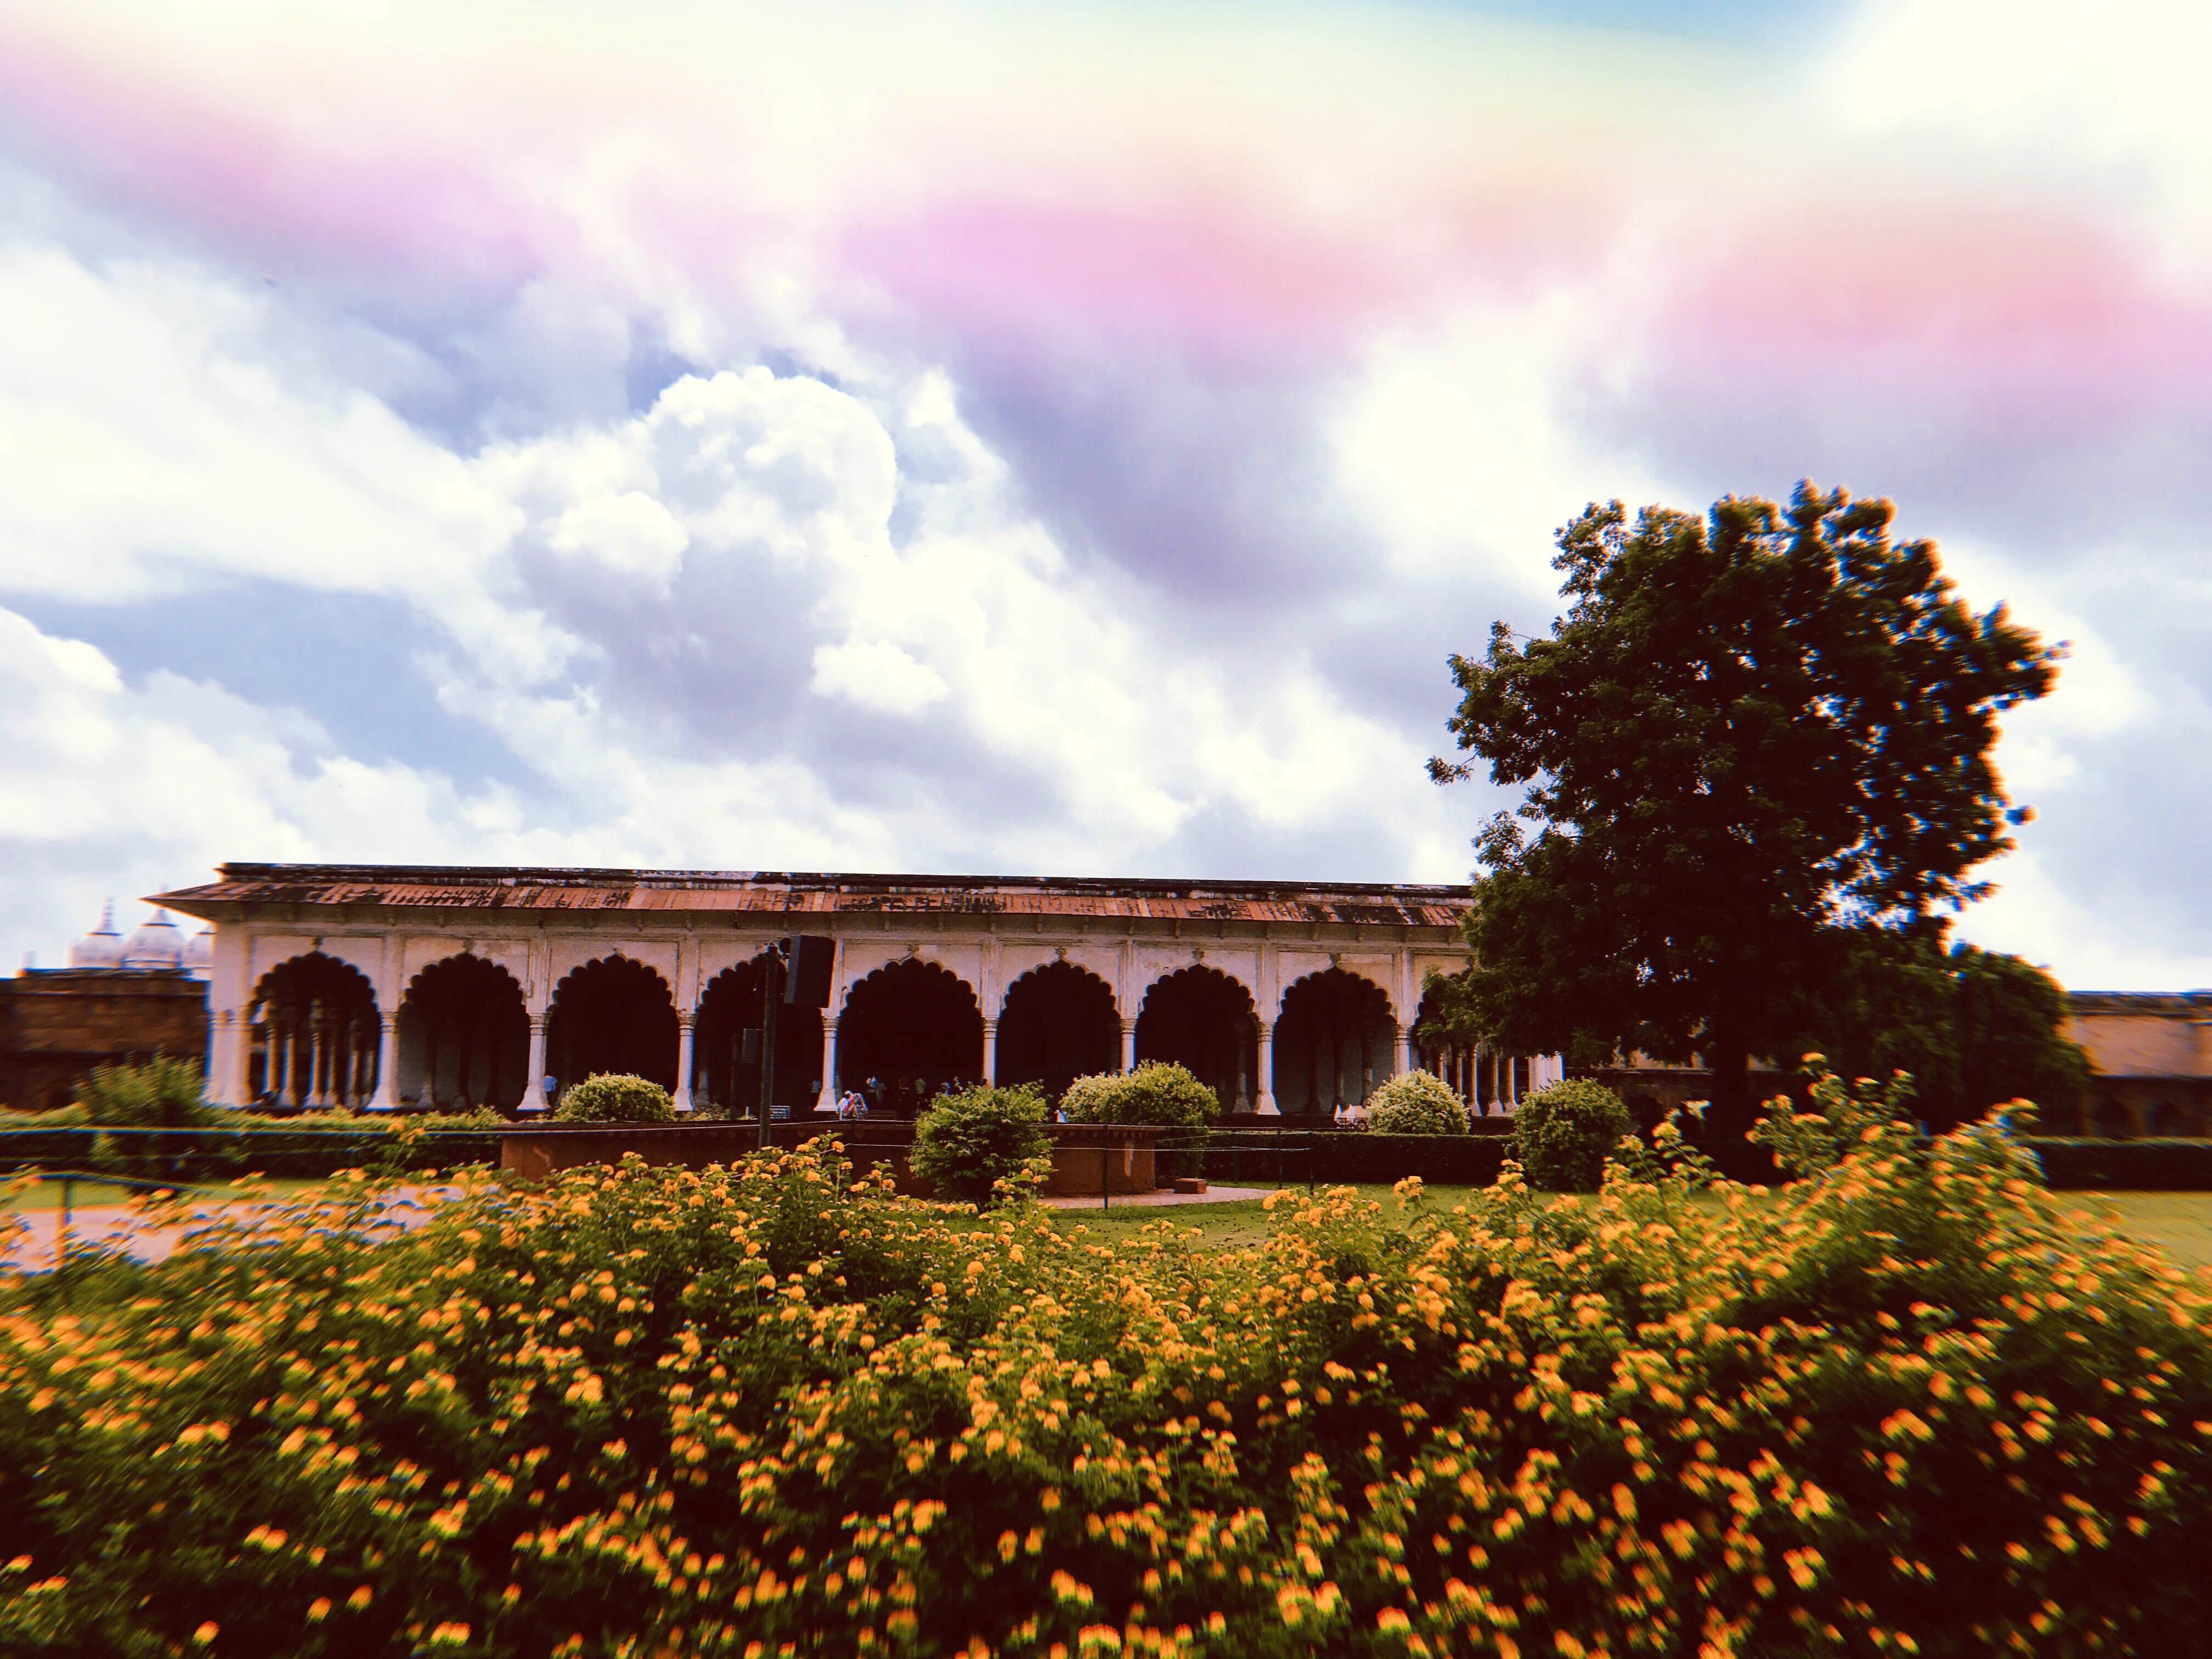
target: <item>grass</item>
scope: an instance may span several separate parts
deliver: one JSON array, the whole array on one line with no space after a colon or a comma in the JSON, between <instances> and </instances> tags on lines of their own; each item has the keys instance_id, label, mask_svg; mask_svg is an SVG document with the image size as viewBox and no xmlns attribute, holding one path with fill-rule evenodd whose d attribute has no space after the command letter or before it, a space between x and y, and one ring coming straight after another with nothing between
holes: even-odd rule
<instances>
[{"instance_id":1,"label":"grass","mask_svg":"<svg viewBox=\"0 0 2212 1659\"><path fill-rule=\"evenodd\" d=\"M69 1183L69 1201L73 1210L127 1206L143 1190L96 1180L78 1180ZM47 1179L12 1194L0 1194L0 1212L42 1212L57 1211L61 1206L64 1182ZM283 1198L321 1188L326 1182L321 1177L261 1177L254 1183L258 1196ZM213 1201L234 1199L241 1194L238 1183L227 1182L179 1187L178 1190L195 1199Z\"/></svg>"},{"instance_id":2,"label":"grass","mask_svg":"<svg viewBox=\"0 0 2212 1659\"><path fill-rule=\"evenodd\" d=\"M2057 1195L2063 1206L2096 1218L2133 1240L2161 1248L2183 1266L2212 1268L2212 1193L2068 1192ZM1253 1246L1266 1238L1269 1225L1261 1200L1205 1205L1066 1208L1054 1211L1055 1224L1065 1232L1083 1226L1097 1237L1126 1237L1146 1225L1167 1220L1196 1233L1203 1243L1223 1247ZM1431 1210L1447 1213L1474 1188L1437 1185L1427 1188ZM1390 1186L1361 1185L1361 1196L1382 1200L1385 1213L1410 1220L1412 1212L1395 1206Z\"/></svg>"}]
</instances>

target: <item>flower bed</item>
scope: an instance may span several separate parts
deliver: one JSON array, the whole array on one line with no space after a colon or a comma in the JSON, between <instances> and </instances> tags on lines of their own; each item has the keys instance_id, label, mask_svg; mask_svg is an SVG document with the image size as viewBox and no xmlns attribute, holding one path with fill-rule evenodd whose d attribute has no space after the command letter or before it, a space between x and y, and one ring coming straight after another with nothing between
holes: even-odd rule
<instances>
[{"instance_id":1,"label":"flower bed","mask_svg":"<svg viewBox=\"0 0 2212 1659\"><path fill-rule=\"evenodd\" d=\"M1349 1192L1278 1200L1263 1248L1197 1251L1161 1226L1112 1243L1023 1211L981 1219L906 1200L812 1148L710 1172L631 1164L516 1188L476 1176L417 1233L368 1251L343 1243L370 1190L188 1246L160 1268L107 1265L0 1284L0 1514L8 1517L0 1650L20 1653L1076 1655L1140 1650L1199 1655L2196 1651L2212 1614L2201 1542L2212 1527L2212 1316L2203 1283L2114 1237L2075 1233L1994 1133L1976 1129L1923 1152L1889 1130L1846 1137L1844 1161L1763 1203L1701 1204L1681 1182L1617 1180L1595 1201L1551 1205L1509 1180L1401 1231Z\"/></svg>"}]
</instances>

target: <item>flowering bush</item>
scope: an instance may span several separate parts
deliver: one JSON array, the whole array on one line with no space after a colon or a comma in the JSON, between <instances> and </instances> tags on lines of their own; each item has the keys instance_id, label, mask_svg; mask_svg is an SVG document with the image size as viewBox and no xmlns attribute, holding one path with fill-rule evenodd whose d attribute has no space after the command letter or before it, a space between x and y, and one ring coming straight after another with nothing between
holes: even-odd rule
<instances>
[{"instance_id":1,"label":"flowering bush","mask_svg":"<svg viewBox=\"0 0 2212 1659\"><path fill-rule=\"evenodd\" d=\"M1370 1096L1367 1103L1370 1127L1376 1133L1393 1134L1469 1134L1466 1106L1451 1087L1432 1073L1417 1069L1389 1078Z\"/></svg>"},{"instance_id":2,"label":"flowering bush","mask_svg":"<svg viewBox=\"0 0 2212 1659\"><path fill-rule=\"evenodd\" d=\"M1545 1200L1509 1176L1441 1215L1407 1182L1404 1228L1347 1190L1276 1200L1264 1247L1200 1251L1165 1222L1111 1243L1026 1208L982 1219L854 1181L825 1144L735 1168L580 1170L534 1190L473 1178L416 1233L367 1244L380 1199L368 1183L198 1237L160 1268L108 1265L0 1284L0 1650L20 1653L1064 1655L2072 1653L2197 1651L2212 1611L2201 1545L2212 1524L2212 1306L2202 1281L2054 1206L1988 1127L1923 1146L1876 1100L1829 1089L1796 1157L1807 1176L1767 1200L1699 1195L1668 1127L1589 1200Z\"/></svg>"},{"instance_id":3,"label":"flowering bush","mask_svg":"<svg viewBox=\"0 0 2212 1659\"><path fill-rule=\"evenodd\" d=\"M1563 1079L1538 1091L1522 1101L1515 1113L1513 1128L1514 1152L1529 1183L1541 1191L1588 1192L1598 1189L1607 1162L1632 1127L1632 1120L1621 1099L1610 1089L1587 1080Z\"/></svg>"},{"instance_id":4,"label":"flowering bush","mask_svg":"<svg viewBox=\"0 0 2212 1659\"><path fill-rule=\"evenodd\" d=\"M567 1090L553 1115L556 1122L671 1124L677 1118L668 1091L641 1077L630 1074L596 1074Z\"/></svg>"},{"instance_id":5,"label":"flowering bush","mask_svg":"<svg viewBox=\"0 0 2212 1659\"><path fill-rule=\"evenodd\" d=\"M997 1195L1001 1182L1036 1182L1049 1171L1050 1142L1042 1127L1045 1113L1044 1096L1033 1085L1002 1088L978 1085L940 1097L916 1122L910 1158L912 1170L929 1180L940 1194L958 1200L987 1205Z\"/></svg>"}]
</instances>

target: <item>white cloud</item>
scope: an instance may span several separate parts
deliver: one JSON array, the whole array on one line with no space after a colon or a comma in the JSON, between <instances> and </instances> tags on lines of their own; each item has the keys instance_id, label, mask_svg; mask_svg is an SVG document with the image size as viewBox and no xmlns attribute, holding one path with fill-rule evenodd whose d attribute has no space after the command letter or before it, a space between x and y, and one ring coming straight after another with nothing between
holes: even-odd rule
<instances>
[{"instance_id":1,"label":"white cloud","mask_svg":"<svg viewBox=\"0 0 2212 1659\"><path fill-rule=\"evenodd\" d=\"M635 578L663 592L679 568L690 539L684 527L662 504L641 490L632 489L616 495L594 496L565 510L554 523L547 541L555 550L576 559L595 562L618 576Z\"/></svg>"},{"instance_id":2,"label":"white cloud","mask_svg":"<svg viewBox=\"0 0 2212 1659\"><path fill-rule=\"evenodd\" d=\"M819 695L842 698L877 712L911 714L949 696L949 688L937 671L920 662L898 646L883 641L855 641L817 647L813 654L813 676L809 688Z\"/></svg>"}]
</instances>

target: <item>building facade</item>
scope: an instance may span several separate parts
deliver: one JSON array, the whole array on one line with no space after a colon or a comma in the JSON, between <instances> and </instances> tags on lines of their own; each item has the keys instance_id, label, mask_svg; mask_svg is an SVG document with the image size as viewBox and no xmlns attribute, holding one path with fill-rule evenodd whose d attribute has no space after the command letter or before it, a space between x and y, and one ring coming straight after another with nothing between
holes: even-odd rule
<instances>
[{"instance_id":1,"label":"building facade","mask_svg":"<svg viewBox=\"0 0 2212 1659\"><path fill-rule=\"evenodd\" d=\"M818 1109L872 1079L878 1097L910 1102L951 1081L1038 1082L1056 1090L1074 1076L1162 1058L1189 1065L1234 1112L1323 1115L1358 1100L1386 1077L1419 1064L1446 1077L1476 1109L1497 1111L1561 1073L1556 1056L1505 1056L1418 1041L1429 980L1465 969L1465 888L692 872L227 864L214 883L161 896L158 902L213 924L210 1096L222 1102L514 1107L550 1076L558 1088L599 1072L634 1072L667 1085L682 1109L750 1110L762 1091L746 1033L762 1026L763 955L778 938L805 932L835 943L829 1008L776 1010L775 1104Z\"/></svg>"},{"instance_id":2,"label":"building facade","mask_svg":"<svg viewBox=\"0 0 2212 1659\"><path fill-rule=\"evenodd\" d=\"M205 933L189 940L167 915L158 915L125 937L115 930L111 907L99 926L73 945L64 969L27 968L13 979L0 979L0 1107L20 1110L51 1110L71 1103L86 1076L96 1067L165 1056L205 1063L210 1030L205 971L213 938Z\"/></svg>"},{"instance_id":3,"label":"building facade","mask_svg":"<svg viewBox=\"0 0 2212 1659\"><path fill-rule=\"evenodd\" d=\"M2212 1132L2212 992L2124 993L2084 991L2069 994L2067 1033L2091 1056L2092 1074L2078 1123L2045 1120L2045 1133L2113 1136L2202 1136Z\"/></svg>"}]
</instances>

